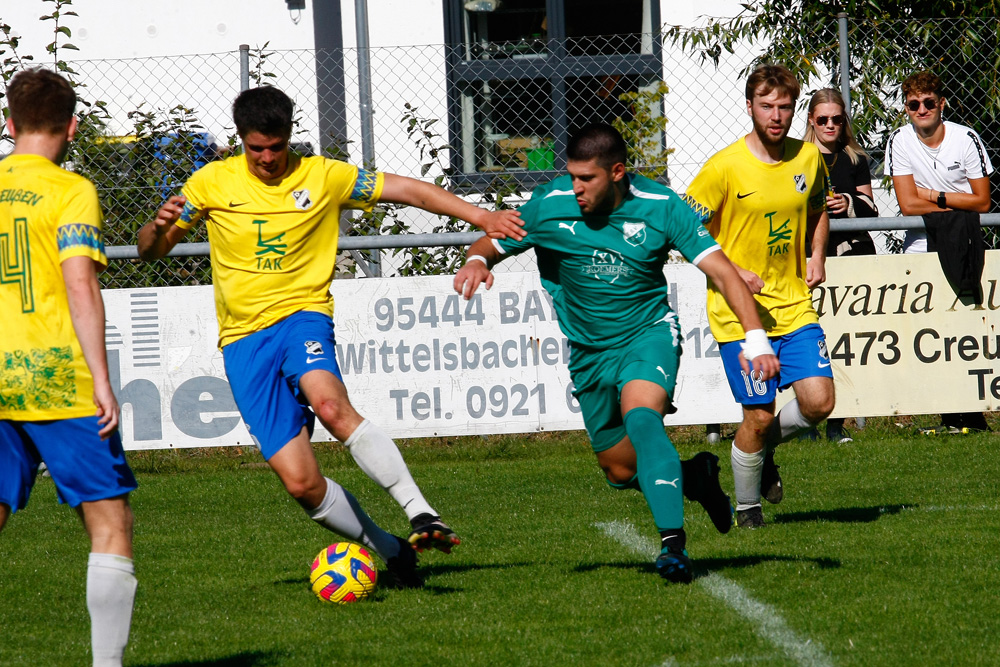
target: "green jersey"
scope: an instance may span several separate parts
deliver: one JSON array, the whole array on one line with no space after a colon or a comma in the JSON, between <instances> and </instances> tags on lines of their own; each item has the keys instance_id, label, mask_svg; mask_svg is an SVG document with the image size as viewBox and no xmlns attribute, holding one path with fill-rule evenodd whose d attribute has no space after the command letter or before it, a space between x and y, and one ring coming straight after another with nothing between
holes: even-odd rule
<instances>
[{"instance_id":1,"label":"green jersey","mask_svg":"<svg viewBox=\"0 0 1000 667\"><path fill-rule=\"evenodd\" d=\"M675 318L668 304L668 290L663 267L670 250L675 249L694 264L710 253L720 249L690 207L671 189L638 175L628 175L628 190L622 203L608 215L586 215L582 213L574 195L570 175L557 178L519 209L526 234L520 242L509 238L493 241L500 253L517 254L534 247L542 284L552 296L560 327L572 344L598 349L621 346L648 327L667 318Z\"/></svg>"}]
</instances>

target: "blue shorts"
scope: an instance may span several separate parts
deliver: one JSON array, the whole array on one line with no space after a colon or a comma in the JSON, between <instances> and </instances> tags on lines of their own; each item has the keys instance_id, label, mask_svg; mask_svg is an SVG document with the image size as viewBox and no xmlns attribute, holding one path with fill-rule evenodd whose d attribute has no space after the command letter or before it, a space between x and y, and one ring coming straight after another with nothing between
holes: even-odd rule
<instances>
[{"instance_id":1,"label":"blue shorts","mask_svg":"<svg viewBox=\"0 0 1000 667\"><path fill-rule=\"evenodd\" d=\"M320 313L300 311L270 327L247 336L225 346L222 350L226 372L237 406L250 433L265 459L269 459L298 434L304 426L312 434L315 416L299 388L299 379L307 372L319 369L329 371L342 381L342 377L336 357L332 317Z\"/></svg>"},{"instance_id":2,"label":"blue shorts","mask_svg":"<svg viewBox=\"0 0 1000 667\"><path fill-rule=\"evenodd\" d=\"M137 489L137 482L125 458L121 437L117 431L105 441L100 438L98 416L71 419L28 422L0 420L0 502L8 504L13 512L26 506L41 462L45 462L56 486L59 502L75 507L82 503L118 497Z\"/></svg>"},{"instance_id":3,"label":"blue shorts","mask_svg":"<svg viewBox=\"0 0 1000 667\"><path fill-rule=\"evenodd\" d=\"M727 377L735 400L742 405L765 405L775 401L778 390L784 390L796 381L810 377L833 377L832 369L824 332L819 324L808 324L786 335L769 338L781 365L780 373L776 377L764 382L750 378L743 371L738 358L742 349L740 340L724 343L719 346Z\"/></svg>"}]
</instances>

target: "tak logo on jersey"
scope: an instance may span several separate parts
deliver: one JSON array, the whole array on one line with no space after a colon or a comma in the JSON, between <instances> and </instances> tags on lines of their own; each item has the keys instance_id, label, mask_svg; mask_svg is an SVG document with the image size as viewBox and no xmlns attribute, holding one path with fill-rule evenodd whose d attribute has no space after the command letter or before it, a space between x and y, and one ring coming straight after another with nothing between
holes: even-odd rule
<instances>
[{"instance_id":1,"label":"tak logo on jersey","mask_svg":"<svg viewBox=\"0 0 1000 667\"><path fill-rule=\"evenodd\" d=\"M264 237L263 225L269 224L267 220L253 220L252 223L258 226L258 238L256 256L258 270L267 270L278 271L282 270L281 262L287 251L287 244L281 242L284 236L284 232L278 234L267 238ZM279 256L277 257L270 257L271 253Z\"/></svg>"},{"instance_id":2,"label":"tak logo on jersey","mask_svg":"<svg viewBox=\"0 0 1000 667\"><path fill-rule=\"evenodd\" d=\"M790 227L790 220L788 219L776 227L773 218L776 212L773 212L765 214L769 222L768 256L774 256L787 254L791 245L792 235L792 230Z\"/></svg>"},{"instance_id":3,"label":"tak logo on jersey","mask_svg":"<svg viewBox=\"0 0 1000 667\"><path fill-rule=\"evenodd\" d=\"M798 174L793 177L797 193L802 194L806 192L807 186L807 182L805 174Z\"/></svg>"},{"instance_id":4,"label":"tak logo on jersey","mask_svg":"<svg viewBox=\"0 0 1000 667\"><path fill-rule=\"evenodd\" d=\"M626 242L633 246L640 246L646 241L646 225L642 222L625 222L623 225L623 237Z\"/></svg>"},{"instance_id":5,"label":"tak logo on jersey","mask_svg":"<svg viewBox=\"0 0 1000 667\"><path fill-rule=\"evenodd\" d=\"M592 265L584 268L584 272L593 276L598 279L609 283L613 283L620 277L629 273L631 269L623 263L622 255L618 252L613 250L595 250L592 257Z\"/></svg>"}]
</instances>

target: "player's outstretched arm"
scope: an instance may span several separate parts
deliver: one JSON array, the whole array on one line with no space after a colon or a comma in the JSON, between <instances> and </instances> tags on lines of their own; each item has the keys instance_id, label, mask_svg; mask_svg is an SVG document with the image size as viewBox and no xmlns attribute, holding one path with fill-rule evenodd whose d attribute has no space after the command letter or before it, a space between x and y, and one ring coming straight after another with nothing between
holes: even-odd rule
<instances>
[{"instance_id":1,"label":"player's outstretched arm","mask_svg":"<svg viewBox=\"0 0 1000 667\"><path fill-rule=\"evenodd\" d=\"M702 258L697 265L713 282L720 291L738 318L746 334L746 340L741 361L744 370L749 375L751 371L759 373L759 378L765 380L775 376L780 369L780 364L771 347L757 310L757 304L744 280L723 252L719 250Z\"/></svg>"},{"instance_id":2,"label":"player's outstretched arm","mask_svg":"<svg viewBox=\"0 0 1000 667\"><path fill-rule=\"evenodd\" d=\"M94 399L101 428L98 435L105 440L117 429L119 422L119 406L111 388L105 346L105 311L97 276L97 264L88 257L77 256L68 258L61 263L63 278L66 287L71 319L85 359L94 381Z\"/></svg>"},{"instance_id":3,"label":"player's outstretched arm","mask_svg":"<svg viewBox=\"0 0 1000 667\"><path fill-rule=\"evenodd\" d=\"M825 263L826 259L826 251L829 235L829 218L827 213L823 211L810 217L807 224L812 240L811 251L806 268L806 282L810 289L826 281Z\"/></svg>"},{"instance_id":4,"label":"player's outstretched arm","mask_svg":"<svg viewBox=\"0 0 1000 667\"><path fill-rule=\"evenodd\" d=\"M467 300L475 293L481 284L485 284L487 290L491 288L494 278L490 269L503 259L501 254L497 251L489 237L483 237L471 245L467 251L465 263L456 274L454 281L454 289Z\"/></svg>"},{"instance_id":5,"label":"player's outstretched arm","mask_svg":"<svg viewBox=\"0 0 1000 667\"><path fill-rule=\"evenodd\" d=\"M489 211L470 204L444 189L436 185L408 177L385 173L381 199L383 201L414 206L435 214L452 216L463 220L483 230L492 238L510 238L521 240L524 236L520 214L514 210Z\"/></svg>"},{"instance_id":6,"label":"player's outstretched arm","mask_svg":"<svg viewBox=\"0 0 1000 667\"><path fill-rule=\"evenodd\" d=\"M182 196L171 196L158 211L154 220L146 224L139 230L137 245L138 254L143 261L152 261L166 256L173 248L186 234L188 230L175 226L176 222L180 217L187 199Z\"/></svg>"}]
</instances>

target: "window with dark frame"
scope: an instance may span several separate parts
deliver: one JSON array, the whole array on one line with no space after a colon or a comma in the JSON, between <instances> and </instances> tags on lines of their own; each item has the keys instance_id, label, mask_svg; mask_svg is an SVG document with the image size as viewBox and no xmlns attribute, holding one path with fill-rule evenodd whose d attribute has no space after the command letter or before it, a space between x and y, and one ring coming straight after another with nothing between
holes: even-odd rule
<instances>
[{"instance_id":1,"label":"window with dark frame","mask_svg":"<svg viewBox=\"0 0 1000 667\"><path fill-rule=\"evenodd\" d=\"M570 133L589 122L631 118L631 108L619 98L625 93L656 85L662 79L662 54L659 35L659 0L495 0L444 0L450 142L455 183L472 191L483 188L500 173L513 175L526 188L549 180L565 170L565 149Z\"/></svg>"}]
</instances>

